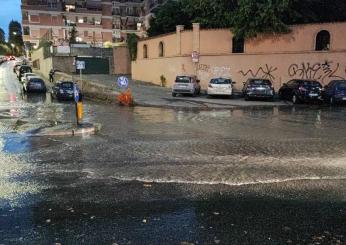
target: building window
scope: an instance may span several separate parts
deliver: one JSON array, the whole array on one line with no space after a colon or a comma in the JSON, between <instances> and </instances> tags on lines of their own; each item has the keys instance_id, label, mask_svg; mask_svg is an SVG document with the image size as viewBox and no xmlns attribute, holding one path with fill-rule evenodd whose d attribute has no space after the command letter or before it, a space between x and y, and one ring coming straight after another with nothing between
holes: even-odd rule
<instances>
[{"instance_id":1,"label":"building window","mask_svg":"<svg viewBox=\"0 0 346 245\"><path fill-rule=\"evenodd\" d=\"M29 26L25 26L24 25L23 30L24 35L30 35L30 27Z\"/></svg>"},{"instance_id":2,"label":"building window","mask_svg":"<svg viewBox=\"0 0 346 245\"><path fill-rule=\"evenodd\" d=\"M164 57L164 44L165 43L161 42L159 44L159 57Z\"/></svg>"},{"instance_id":3,"label":"building window","mask_svg":"<svg viewBox=\"0 0 346 245\"><path fill-rule=\"evenodd\" d=\"M316 37L316 41L315 50L317 51L330 50L330 33L327 31L325 30L323 30L319 32Z\"/></svg>"},{"instance_id":4,"label":"building window","mask_svg":"<svg viewBox=\"0 0 346 245\"><path fill-rule=\"evenodd\" d=\"M57 0L49 0L48 3L48 7L51 8L57 8Z\"/></svg>"},{"instance_id":5,"label":"building window","mask_svg":"<svg viewBox=\"0 0 346 245\"><path fill-rule=\"evenodd\" d=\"M144 59L148 58L148 48L146 44L144 45L143 46L143 58L146 58Z\"/></svg>"},{"instance_id":6,"label":"building window","mask_svg":"<svg viewBox=\"0 0 346 245\"><path fill-rule=\"evenodd\" d=\"M235 36L232 40L232 53L244 53L244 39L242 38L235 38Z\"/></svg>"}]
</instances>

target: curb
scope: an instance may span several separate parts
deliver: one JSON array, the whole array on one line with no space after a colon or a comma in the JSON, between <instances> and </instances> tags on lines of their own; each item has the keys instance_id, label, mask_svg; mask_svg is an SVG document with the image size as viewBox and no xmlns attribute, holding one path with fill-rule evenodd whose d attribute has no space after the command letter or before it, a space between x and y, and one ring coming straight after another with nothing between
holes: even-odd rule
<instances>
[{"instance_id":1,"label":"curb","mask_svg":"<svg viewBox=\"0 0 346 245\"><path fill-rule=\"evenodd\" d=\"M67 130L56 131L52 132L46 132L28 135L34 137L52 136L56 136L60 137L65 136L82 136L93 135L97 133L101 129L101 125L97 124L95 125L91 124L87 123L89 124L83 124L79 127L81 128L75 128Z\"/></svg>"}]
</instances>

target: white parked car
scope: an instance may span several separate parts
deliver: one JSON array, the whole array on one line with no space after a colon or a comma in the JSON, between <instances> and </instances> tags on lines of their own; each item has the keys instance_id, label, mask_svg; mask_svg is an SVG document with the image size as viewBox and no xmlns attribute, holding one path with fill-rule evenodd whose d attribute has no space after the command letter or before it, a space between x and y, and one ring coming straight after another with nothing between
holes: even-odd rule
<instances>
[{"instance_id":1,"label":"white parked car","mask_svg":"<svg viewBox=\"0 0 346 245\"><path fill-rule=\"evenodd\" d=\"M211 79L208 85L207 93L209 96L220 95L224 95L231 96L233 93L233 85L236 83L231 80L232 79L220 78L213 78L215 79Z\"/></svg>"},{"instance_id":2,"label":"white parked car","mask_svg":"<svg viewBox=\"0 0 346 245\"><path fill-rule=\"evenodd\" d=\"M172 88L172 96L176 98L177 94L189 94L193 96L199 95L201 91L200 81L198 80L196 76L192 75L192 76L183 75L181 76L177 76Z\"/></svg>"},{"instance_id":3,"label":"white parked car","mask_svg":"<svg viewBox=\"0 0 346 245\"><path fill-rule=\"evenodd\" d=\"M29 72L30 73L24 73L24 74L21 78L21 83L26 83L24 82L28 81L29 76L30 77L37 76L37 74Z\"/></svg>"}]
</instances>

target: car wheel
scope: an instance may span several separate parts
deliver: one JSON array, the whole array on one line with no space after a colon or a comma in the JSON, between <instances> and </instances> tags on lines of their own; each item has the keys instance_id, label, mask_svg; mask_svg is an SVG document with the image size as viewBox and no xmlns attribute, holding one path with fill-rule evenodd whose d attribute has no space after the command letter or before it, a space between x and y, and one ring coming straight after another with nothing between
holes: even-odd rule
<instances>
[{"instance_id":1,"label":"car wheel","mask_svg":"<svg viewBox=\"0 0 346 245\"><path fill-rule=\"evenodd\" d=\"M176 93L172 93L172 96L175 97L178 95Z\"/></svg>"},{"instance_id":2,"label":"car wheel","mask_svg":"<svg viewBox=\"0 0 346 245\"><path fill-rule=\"evenodd\" d=\"M292 97L292 100L293 104L299 104L299 99L297 95L295 93Z\"/></svg>"},{"instance_id":3,"label":"car wheel","mask_svg":"<svg viewBox=\"0 0 346 245\"><path fill-rule=\"evenodd\" d=\"M331 96L329 102L330 105L335 105L335 100L333 96Z\"/></svg>"},{"instance_id":4,"label":"car wheel","mask_svg":"<svg viewBox=\"0 0 346 245\"><path fill-rule=\"evenodd\" d=\"M245 101L249 101L250 99L251 98L247 95L245 95Z\"/></svg>"}]
</instances>

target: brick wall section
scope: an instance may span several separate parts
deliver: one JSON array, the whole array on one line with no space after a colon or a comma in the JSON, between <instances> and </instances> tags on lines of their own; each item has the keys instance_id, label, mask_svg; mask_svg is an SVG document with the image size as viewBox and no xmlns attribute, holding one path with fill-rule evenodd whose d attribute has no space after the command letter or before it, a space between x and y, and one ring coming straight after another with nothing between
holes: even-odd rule
<instances>
[{"instance_id":1,"label":"brick wall section","mask_svg":"<svg viewBox=\"0 0 346 245\"><path fill-rule=\"evenodd\" d=\"M114 47L113 50L113 59L114 69L113 74L130 74L131 72L131 63L130 56L128 48L124 46L125 47Z\"/></svg>"}]
</instances>

